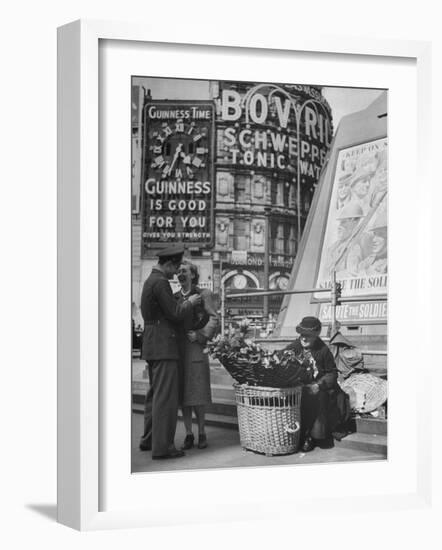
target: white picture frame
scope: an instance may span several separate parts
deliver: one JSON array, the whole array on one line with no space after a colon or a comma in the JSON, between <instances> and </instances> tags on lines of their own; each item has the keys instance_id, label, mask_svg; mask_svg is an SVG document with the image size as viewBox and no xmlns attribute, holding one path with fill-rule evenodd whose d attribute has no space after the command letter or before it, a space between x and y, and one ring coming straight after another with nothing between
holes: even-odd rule
<instances>
[{"instance_id":1,"label":"white picture frame","mask_svg":"<svg viewBox=\"0 0 442 550\"><path fill-rule=\"evenodd\" d=\"M103 481L100 424L102 389L100 385L101 360L100 349L101 325L100 304L102 300L100 232L99 116L101 107L99 99L100 41L124 41L129 46L136 43L166 43L173 49L190 42L185 29L172 31L167 35L162 30L135 24L97 21L77 21L60 28L58 34L58 481L58 522L82 530L160 525L179 522L210 521L230 521L234 519L255 519L263 516L263 505L268 497L264 489L261 500L254 497L246 507L241 499L220 514L216 507L209 509L200 503L201 513L196 521L194 514L177 514L164 502L135 509L122 500L119 509L103 510L99 487ZM191 41L194 46L228 48L230 52L260 49L264 51L303 52L351 56L377 56L381 58L412 59L417 67L418 156L422 186L422 203L431 204L431 185L429 177L429 124L431 112L429 90L431 45L425 42L380 40L339 36L314 38L297 33L293 36L282 35L268 43L264 37L226 35L222 32L206 34L202 28L198 38ZM424 392L424 376L415 381L416 415L411 424L415 436L411 449L415 454L413 491L340 496L341 506L358 506L360 510L410 508L428 506L431 498L430 434L428 422L431 404ZM286 494L280 497L285 506L277 515L283 517L285 509L319 513L333 505L333 500L324 490L309 497ZM421 269L416 275L421 284L415 311L423 314L428 313L428 291L431 274ZM431 242L428 216L423 205L417 216L420 240ZM153 494L169 483L164 476L159 481L151 478ZM420 250L420 265L429 265L429 246ZM243 478L250 481L258 472L249 471ZM234 470L222 473L224 481L235 474ZM200 479L208 480L211 472L200 472ZM422 369L430 369L430 361ZM417 453L417 448L429 451Z\"/></svg>"}]
</instances>

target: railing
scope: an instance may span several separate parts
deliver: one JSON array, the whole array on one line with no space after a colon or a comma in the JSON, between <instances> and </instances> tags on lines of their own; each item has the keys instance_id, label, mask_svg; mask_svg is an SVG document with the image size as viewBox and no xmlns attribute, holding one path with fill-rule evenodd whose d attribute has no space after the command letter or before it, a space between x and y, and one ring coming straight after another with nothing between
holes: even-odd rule
<instances>
[{"instance_id":1,"label":"railing","mask_svg":"<svg viewBox=\"0 0 442 550\"><path fill-rule=\"evenodd\" d=\"M331 315L331 330L332 334L336 332L337 328L336 307L341 304L361 301L361 297L341 297L341 284L336 279L336 273L332 272L331 288L327 289L321 288L315 288L299 289L287 291L273 291L256 289L249 292L226 294L224 284L221 285L221 334L225 335L225 304L226 300L235 298L248 297L282 295L303 294L330 293ZM364 301L387 301L387 297L363 297ZM369 355L386 355L386 352L377 351ZM265 341L270 341L267 337Z\"/></svg>"}]
</instances>

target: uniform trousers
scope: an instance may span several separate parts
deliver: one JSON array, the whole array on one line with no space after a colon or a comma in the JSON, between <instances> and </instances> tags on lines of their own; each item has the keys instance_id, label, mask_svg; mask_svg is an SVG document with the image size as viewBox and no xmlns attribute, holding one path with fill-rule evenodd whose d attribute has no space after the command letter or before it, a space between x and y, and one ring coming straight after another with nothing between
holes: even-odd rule
<instances>
[{"instance_id":1,"label":"uniform trousers","mask_svg":"<svg viewBox=\"0 0 442 550\"><path fill-rule=\"evenodd\" d=\"M139 445L152 448L152 456L163 456L170 452L175 450L174 440L176 430L178 410L178 398L179 384L178 361L174 360L149 360L148 364L150 387L146 395L144 406L144 432Z\"/></svg>"}]
</instances>

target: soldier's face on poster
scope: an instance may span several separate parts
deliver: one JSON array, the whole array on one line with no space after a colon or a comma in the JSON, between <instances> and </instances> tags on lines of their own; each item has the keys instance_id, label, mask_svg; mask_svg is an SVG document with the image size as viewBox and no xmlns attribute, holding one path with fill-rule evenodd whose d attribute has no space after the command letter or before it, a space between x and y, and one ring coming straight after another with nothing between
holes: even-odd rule
<instances>
[{"instance_id":1,"label":"soldier's face on poster","mask_svg":"<svg viewBox=\"0 0 442 550\"><path fill-rule=\"evenodd\" d=\"M385 254L386 256L387 246L387 228L376 230L373 232L372 243L372 253L378 256Z\"/></svg>"},{"instance_id":2,"label":"soldier's face on poster","mask_svg":"<svg viewBox=\"0 0 442 550\"><path fill-rule=\"evenodd\" d=\"M364 179L366 180L360 180L356 182L353 186L352 192L356 197L361 199L366 197L369 190L370 184L370 180L368 179Z\"/></svg>"},{"instance_id":3,"label":"soldier's face on poster","mask_svg":"<svg viewBox=\"0 0 442 550\"><path fill-rule=\"evenodd\" d=\"M351 234L353 230L356 226L360 218L348 218L340 220L337 229L337 240L342 241L346 240Z\"/></svg>"},{"instance_id":4,"label":"soldier's face on poster","mask_svg":"<svg viewBox=\"0 0 442 550\"><path fill-rule=\"evenodd\" d=\"M344 201L350 194L351 189L350 185L350 181L347 179L340 181L338 185L338 197L340 201Z\"/></svg>"}]
</instances>

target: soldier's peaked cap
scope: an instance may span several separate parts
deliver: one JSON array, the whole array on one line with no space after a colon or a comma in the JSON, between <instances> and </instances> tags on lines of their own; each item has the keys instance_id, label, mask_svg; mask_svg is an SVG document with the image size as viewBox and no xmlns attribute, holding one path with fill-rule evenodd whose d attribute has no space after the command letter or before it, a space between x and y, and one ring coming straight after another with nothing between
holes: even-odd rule
<instances>
[{"instance_id":1,"label":"soldier's peaked cap","mask_svg":"<svg viewBox=\"0 0 442 550\"><path fill-rule=\"evenodd\" d=\"M184 245L180 243L170 245L158 251L156 255L160 258L166 258L178 256L183 255L185 251Z\"/></svg>"}]
</instances>

